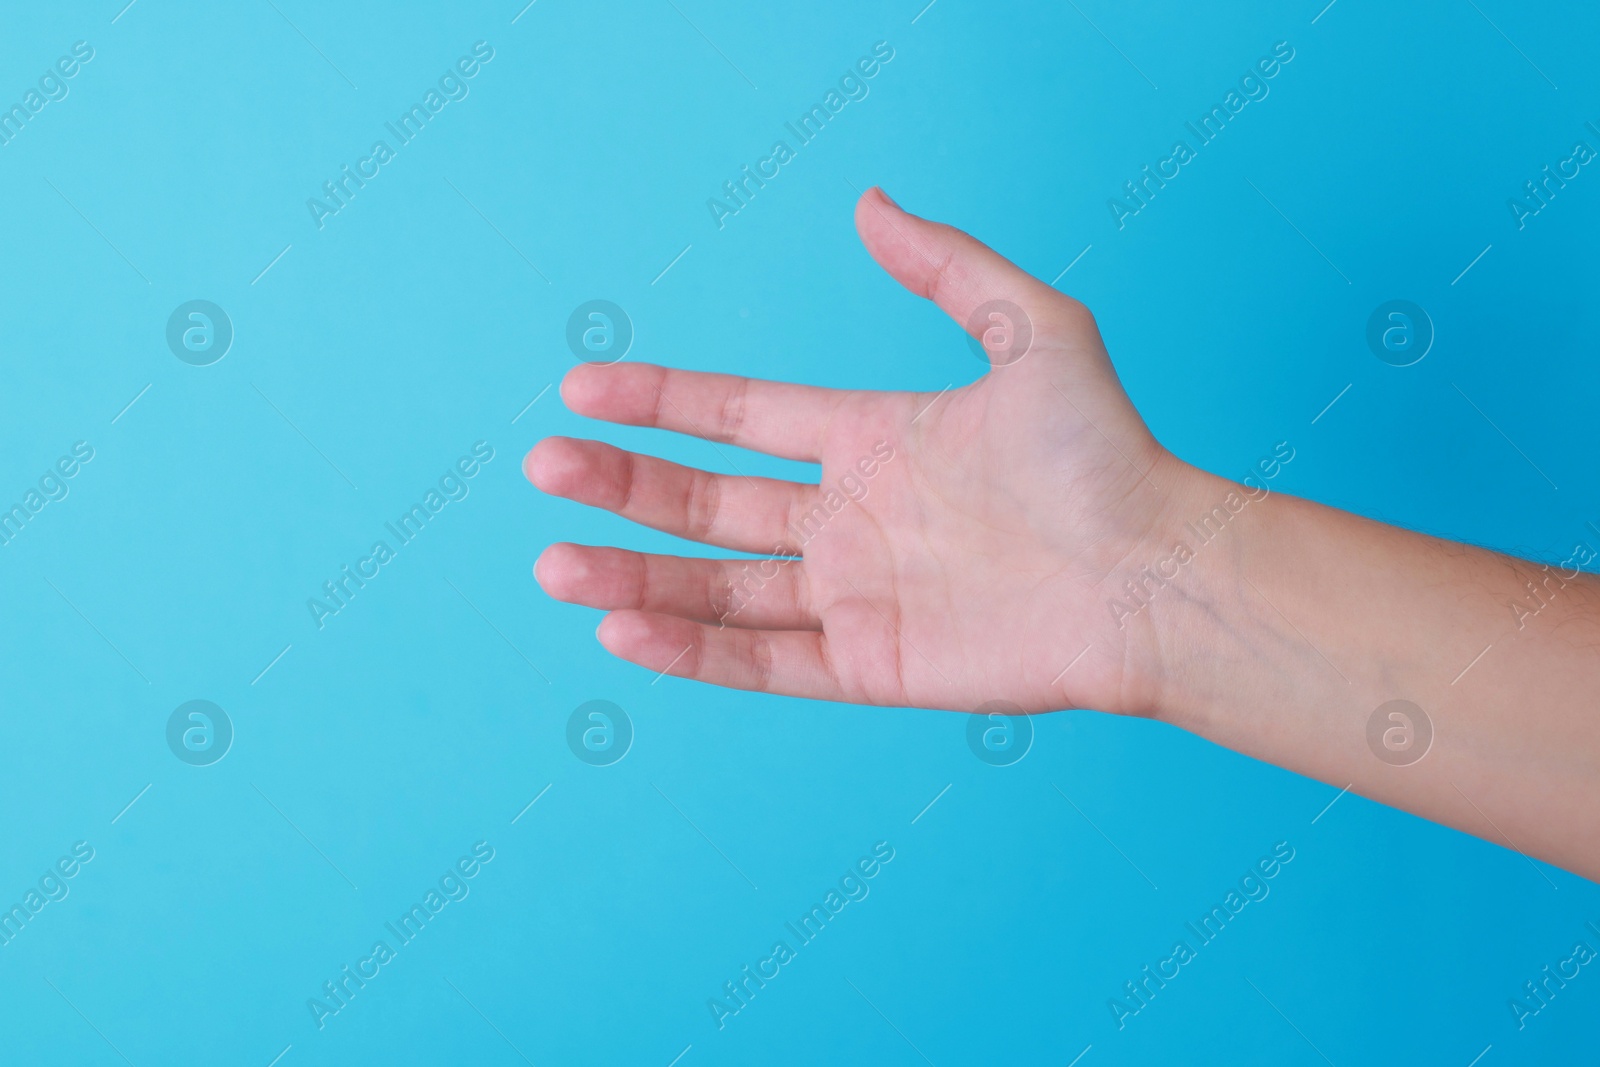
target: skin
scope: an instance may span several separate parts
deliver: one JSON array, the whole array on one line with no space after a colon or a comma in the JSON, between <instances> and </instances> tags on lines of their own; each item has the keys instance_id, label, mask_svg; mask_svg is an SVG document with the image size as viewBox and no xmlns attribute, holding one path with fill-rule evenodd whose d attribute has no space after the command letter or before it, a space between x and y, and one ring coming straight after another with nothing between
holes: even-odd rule
<instances>
[{"instance_id":1,"label":"skin","mask_svg":"<svg viewBox=\"0 0 1600 1067\"><path fill-rule=\"evenodd\" d=\"M628 363L578 366L562 381L562 398L575 413L620 424L651 426L821 465L820 486L706 473L591 441L549 437L527 454L523 469L537 488L693 541L773 558L764 563L648 555L617 548L554 544L536 562L535 577L554 598L607 611L597 637L611 653L648 669L724 686L825 700L970 711L997 700L1029 713L1079 707L1156 718L1252 756L1477 835L1596 880L1600 872L1600 580L1395 528L1269 490L1268 481L1239 485L1187 465L1158 444L1126 396L1088 310L960 231L907 214L876 188L857 203L856 225L871 256L907 289L933 301L977 337L990 326L979 307L998 299L1020 308L1033 330L1024 354L990 333L991 369L980 381L942 394L832 390ZM1425 748L1415 712L1396 720L1377 710L1391 700L1412 701L1433 729ZM1392 743L1368 744L1373 716ZM1398 747L1411 762L1399 766L1376 753ZM1200 537L1196 524L1210 514L1214 533Z\"/></svg>"}]
</instances>

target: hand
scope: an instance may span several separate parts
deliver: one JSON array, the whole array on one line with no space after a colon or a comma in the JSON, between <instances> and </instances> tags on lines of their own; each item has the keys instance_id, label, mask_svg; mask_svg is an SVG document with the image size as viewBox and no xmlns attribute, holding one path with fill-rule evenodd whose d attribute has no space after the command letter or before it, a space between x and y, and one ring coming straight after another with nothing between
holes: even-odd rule
<instances>
[{"instance_id":1,"label":"hand","mask_svg":"<svg viewBox=\"0 0 1600 1067\"><path fill-rule=\"evenodd\" d=\"M1600 733L1592 709L1600 668L1600 580L1381 525L1280 493L1255 493L1182 464L1153 439L1122 391L1089 312L964 234L906 214L875 189L857 204L856 223L870 254L909 290L933 300L974 335L988 333L991 300L1013 305L1001 321L1032 328L1026 351L990 336L991 369L974 384L942 394L836 391L640 365L578 366L561 387L574 412L614 422L659 427L821 465L820 486L700 472L594 442L550 438L524 460L537 487L683 537L770 558L707 561L558 543L540 557L535 575L556 598L608 610L598 635L609 651L649 669L731 687L871 704L1035 712L1070 707L1155 716L1237 750L1597 877L1600 870ZM1402 752L1373 739L1396 705L1421 729ZM1185 521L1210 514L1226 526L1213 537Z\"/></svg>"},{"instance_id":2,"label":"hand","mask_svg":"<svg viewBox=\"0 0 1600 1067\"><path fill-rule=\"evenodd\" d=\"M998 300L1022 309L1033 336L1024 353L991 334L992 367L978 382L943 393L840 391L635 364L581 365L566 376L560 392L571 410L591 418L670 430L821 465L820 485L707 473L589 441L550 437L525 457L525 474L539 488L687 539L777 558L708 560L566 544L551 545L535 565L536 578L552 597L609 611L597 634L608 651L648 669L733 687L837 701L968 710L998 699L1032 712L1074 707L1153 715L1160 700L1159 644L1149 626L1119 626L1109 609L1112 574L1135 573L1170 544L1172 504L1198 475L1157 444L1128 401L1088 310L956 229L908 215L875 188L856 205L856 225L869 252L894 278L978 335L992 323L973 320L981 305Z\"/></svg>"}]
</instances>

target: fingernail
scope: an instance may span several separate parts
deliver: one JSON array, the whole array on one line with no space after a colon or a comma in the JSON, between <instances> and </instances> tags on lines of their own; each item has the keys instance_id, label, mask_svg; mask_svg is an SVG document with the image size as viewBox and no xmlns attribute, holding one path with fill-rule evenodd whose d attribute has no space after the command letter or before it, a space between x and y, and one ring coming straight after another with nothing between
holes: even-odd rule
<instances>
[{"instance_id":1,"label":"fingernail","mask_svg":"<svg viewBox=\"0 0 1600 1067\"><path fill-rule=\"evenodd\" d=\"M876 189L882 199L898 209L901 206L879 185Z\"/></svg>"}]
</instances>

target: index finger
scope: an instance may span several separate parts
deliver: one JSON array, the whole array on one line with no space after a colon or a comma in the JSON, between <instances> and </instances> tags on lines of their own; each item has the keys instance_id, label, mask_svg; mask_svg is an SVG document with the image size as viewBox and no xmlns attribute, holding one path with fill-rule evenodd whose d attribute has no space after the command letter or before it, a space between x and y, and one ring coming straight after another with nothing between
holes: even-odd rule
<instances>
[{"instance_id":1,"label":"index finger","mask_svg":"<svg viewBox=\"0 0 1600 1067\"><path fill-rule=\"evenodd\" d=\"M848 392L716 373L688 371L641 363L620 363L608 365L581 364L568 373L561 384L561 394L568 407L578 414L617 423L670 430L794 460L820 463L824 433L833 413Z\"/></svg>"}]
</instances>

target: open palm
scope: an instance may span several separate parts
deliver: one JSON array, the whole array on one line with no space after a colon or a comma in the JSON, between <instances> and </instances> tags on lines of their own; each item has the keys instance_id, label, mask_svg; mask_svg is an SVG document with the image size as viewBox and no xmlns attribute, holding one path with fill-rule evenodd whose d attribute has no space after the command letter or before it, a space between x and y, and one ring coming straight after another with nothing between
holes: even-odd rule
<instances>
[{"instance_id":1,"label":"open palm","mask_svg":"<svg viewBox=\"0 0 1600 1067\"><path fill-rule=\"evenodd\" d=\"M840 391L635 364L576 367L562 383L562 398L578 414L625 424L653 426L821 465L819 485L707 473L590 441L549 437L530 451L523 467L538 488L682 537L769 558L709 560L567 544L551 545L535 566L538 581L555 598L608 610L598 636L608 651L647 668L726 686L848 702L971 710L997 700L1030 712L1074 706L1146 714L1157 699L1139 666L1155 652L1138 620L1117 622L1107 605L1123 581L1158 554L1186 468L1154 441L1120 386L1088 310L959 231L906 214L875 188L857 204L856 223L868 251L892 276L982 338L993 364L983 379L943 393Z\"/></svg>"}]
</instances>

